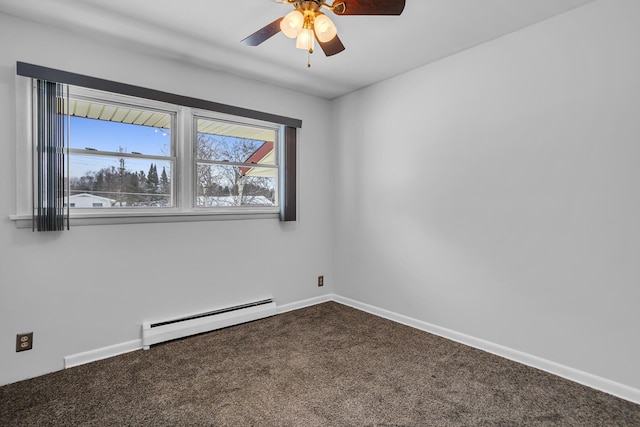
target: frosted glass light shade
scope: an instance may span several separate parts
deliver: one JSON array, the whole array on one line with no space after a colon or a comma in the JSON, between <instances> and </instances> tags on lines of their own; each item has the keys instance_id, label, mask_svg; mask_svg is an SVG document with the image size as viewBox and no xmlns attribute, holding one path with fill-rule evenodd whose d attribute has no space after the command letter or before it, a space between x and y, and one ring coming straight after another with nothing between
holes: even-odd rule
<instances>
[{"instance_id":1,"label":"frosted glass light shade","mask_svg":"<svg viewBox=\"0 0 640 427\"><path fill-rule=\"evenodd\" d=\"M311 52L313 51L314 47L315 38L312 29L302 29L298 34L296 42L296 48L308 50Z\"/></svg>"},{"instance_id":2,"label":"frosted glass light shade","mask_svg":"<svg viewBox=\"0 0 640 427\"><path fill-rule=\"evenodd\" d=\"M337 29L331 20L324 14L320 14L315 18L314 23L315 33L319 41L323 43L327 42L333 39L337 34Z\"/></svg>"},{"instance_id":3,"label":"frosted glass light shade","mask_svg":"<svg viewBox=\"0 0 640 427\"><path fill-rule=\"evenodd\" d=\"M287 14L280 23L281 30L287 37L292 38L296 38L299 32L303 25L304 21L304 16L302 12L296 9Z\"/></svg>"}]
</instances>

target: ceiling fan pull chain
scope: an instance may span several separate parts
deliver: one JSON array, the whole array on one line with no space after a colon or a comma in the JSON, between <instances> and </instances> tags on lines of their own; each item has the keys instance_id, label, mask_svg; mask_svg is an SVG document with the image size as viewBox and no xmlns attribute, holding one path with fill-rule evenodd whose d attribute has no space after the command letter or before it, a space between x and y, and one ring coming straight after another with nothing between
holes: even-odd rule
<instances>
[{"instance_id":1,"label":"ceiling fan pull chain","mask_svg":"<svg viewBox=\"0 0 640 427\"><path fill-rule=\"evenodd\" d=\"M309 50L307 53L308 58L307 67L310 68L311 66L310 58L310 54L311 54Z\"/></svg>"}]
</instances>

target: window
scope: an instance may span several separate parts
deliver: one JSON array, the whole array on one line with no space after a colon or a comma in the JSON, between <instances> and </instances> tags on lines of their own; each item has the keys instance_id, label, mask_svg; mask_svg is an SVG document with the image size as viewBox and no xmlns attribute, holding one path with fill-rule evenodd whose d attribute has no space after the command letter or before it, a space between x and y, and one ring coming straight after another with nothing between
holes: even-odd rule
<instances>
[{"instance_id":1,"label":"window","mask_svg":"<svg viewBox=\"0 0 640 427\"><path fill-rule=\"evenodd\" d=\"M197 197L196 206L201 207L250 206L272 207L278 205L278 193L277 130L197 117L194 122L196 138L196 151L195 160Z\"/></svg>"},{"instance_id":2,"label":"window","mask_svg":"<svg viewBox=\"0 0 640 427\"><path fill-rule=\"evenodd\" d=\"M177 110L162 110L140 105L141 101L134 99L126 99L108 94L71 87L66 112L69 116L69 151L68 200L83 200L69 205L77 210L88 208L146 209L153 208L176 208L173 173L176 164L175 143L172 131L175 127ZM119 99L120 103L112 101Z\"/></svg>"},{"instance_id":3,"label":"window","mask_svg":"<svg viewBox=\"0 0 640 427\"><path fill-rule=\"evenodd\" d=\"M278 155L280 125L237 117L232 117L213 112L72 86L69 90L68 105L65 112L69 115L69 200L74 201L74 211L102 209L102 215L121 215L127 212L180 210L182 212L205 213L279 212L279 176ZM192 129L181 132L176 123L192 123ZM177 176L175 170L194 171Z\"/></svg>"},{"instance_id":4,"label":"window","mask_svg":"<svg viewBox=\"0 0 640 427\"><path fill-rule=\"evenodd\" d=\"M295 162L296 128L302 125L298 120L94 78L24 63L17 63L17 75L32 78L32 86L43 80L66 84L69 92L57 109L68 116L64 129L68 136L64 208L68 209L71 222L76 218L137 218L136 222L161 218L172 220L187 220L194 217L204 218L219 214L280 214L281 221L295 220ZM23 195L27 186L19 183L18 213L13 219L24 219L28 198ZM39 113L33 109L33 117Z\"/></svg>"}]
</instances>

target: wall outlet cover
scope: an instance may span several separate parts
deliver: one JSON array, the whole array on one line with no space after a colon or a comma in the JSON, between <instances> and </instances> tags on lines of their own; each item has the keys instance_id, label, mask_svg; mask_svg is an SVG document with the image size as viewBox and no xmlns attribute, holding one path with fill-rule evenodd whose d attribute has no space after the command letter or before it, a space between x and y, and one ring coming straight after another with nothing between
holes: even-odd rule
<instances>
[{"instance_id":1,"label":"wall outlet cover","mask_svg":"<svg viewBox=\"0 0 640 427\"><path fill-rule=\"evenodd\" d=\"M30 333L17 334L16 339L16 352L26 351L32 349L33 345L33 332L28 332Z\"/></svg>"}]
</instances>

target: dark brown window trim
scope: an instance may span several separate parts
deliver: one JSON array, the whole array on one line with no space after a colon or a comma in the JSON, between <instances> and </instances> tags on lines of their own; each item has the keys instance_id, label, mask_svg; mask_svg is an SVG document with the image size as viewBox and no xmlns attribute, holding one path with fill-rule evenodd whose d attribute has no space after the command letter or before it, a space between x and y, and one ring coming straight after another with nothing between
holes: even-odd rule
<instances>
[{"instance_id":1,"label":"dark brown window trim","mask_svg":"<svg viewBox=\"0 0 640 427\"><path fill-rule=\"evenodd\" d=\"M170 93L122 83L83 75L50 68L27 63L17 62L17 75L54 82L67 84L147 99L170 103L177 105L196 108L275 123L296 128L302 128L301 120L219 103Z\"/></svg>"}]
</instances>

